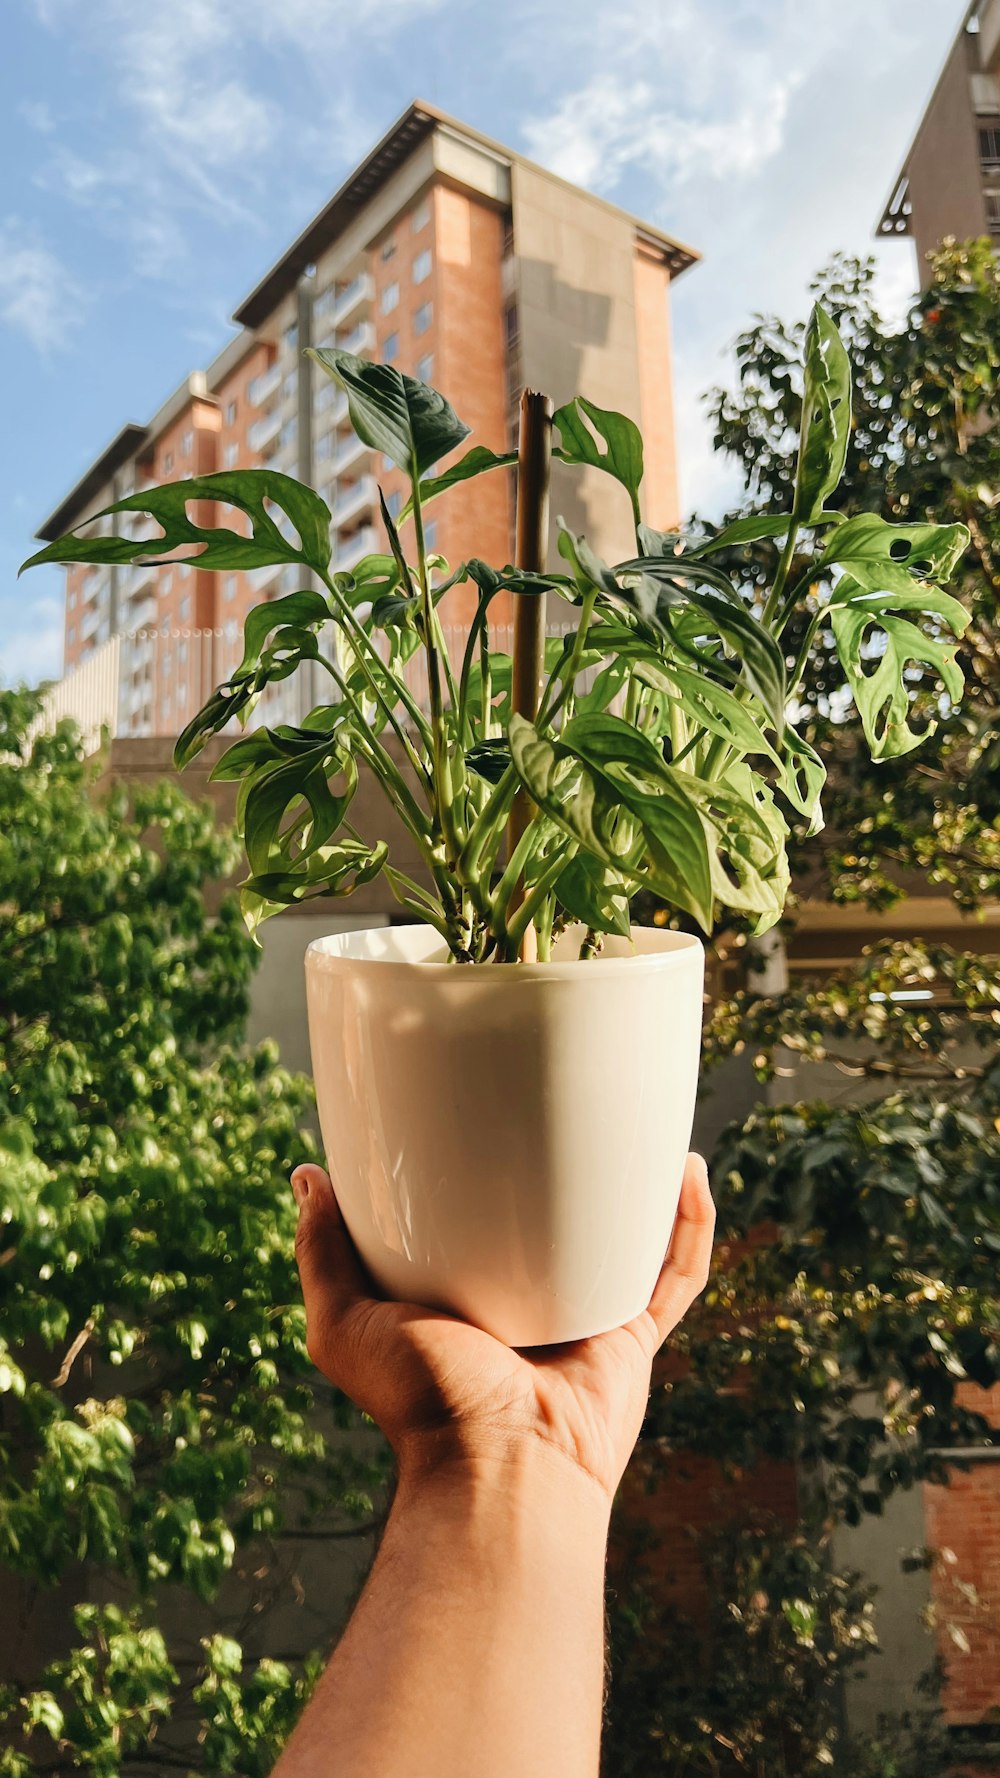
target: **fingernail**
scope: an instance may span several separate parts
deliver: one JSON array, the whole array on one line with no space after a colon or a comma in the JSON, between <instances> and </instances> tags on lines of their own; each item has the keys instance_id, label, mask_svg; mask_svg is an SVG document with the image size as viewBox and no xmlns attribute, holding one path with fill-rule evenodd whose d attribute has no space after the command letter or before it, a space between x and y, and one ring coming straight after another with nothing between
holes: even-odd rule
<instances>
[{"instance_id":1,"label":"fingernail","mask_svg":"<svg viewBox=\"0 0 1000 1778\"><path fill-rule=\"evenodd\" d=\"M292 1172L291 1179L292 1190L297 1204L300 1209L309 1195L309 1180L303 1168Z\"/></svg>"}]
</instances>

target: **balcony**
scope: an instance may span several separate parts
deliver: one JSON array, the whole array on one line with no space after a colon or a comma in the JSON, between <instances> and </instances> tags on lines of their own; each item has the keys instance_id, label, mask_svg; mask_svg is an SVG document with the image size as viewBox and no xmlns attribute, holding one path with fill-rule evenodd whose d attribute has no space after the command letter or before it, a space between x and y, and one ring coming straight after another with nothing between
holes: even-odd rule
<instances>
[{"instance_id":1,"label":"balcony","mask_svg":"<svg viewBox=\"0 0 1000 1778\"><path fill-rule=\"evenodd\" d=\"M283 422L280 412L273 410L260 418L250 429L247 436L250 449L256 454L262 454L267 448L280 434Z\"/></svg>"},{"instance_id":2,"label":"balcony","mask_svg":"<svg viewBox=\"0 0 1000 1778\"><path fill-rule=\"evenodd\" d=\"M137 631L155 626L157 615L157 601L154 595L130 602L128 613L128 621Z\"/></svg>"},{"instance_id":3,"label":"balcony","mask_svg":"<svg viewBox=\"0 0 1000 1778\"><path fill-rule=\"evenodd\" d=\"M279 389L282 379L281 368L276 362L271 368L253 379L248 388L248 398L252 406L262 406Z\"/></svg>"},{"instance_id":4,"label":"balcony","mask_svg":"<svg viewBox=\"0 0 1000 1778\"><path fill-rule=\"evenodd\" d=\"M353 433L340 444L333 456L332 465L334 471L338 474L342 472L362 457L368 454L370 447Z\"/></svg>"},{"instance_id":5,"label":"balcony","mask_svg":"<svg viewBox=\"0 0 1000 1778\"><path fill-rule=\"evenodd\" d=\"M145 588L154 586L157 567L150 561L141 561L132 565L126 580L126 592L129 599L133 598Z\"/></svg>"},{"instance_id":6,"label":"balcony","mask_svg":"<svg viewBox=\"0 0 1000 1778\"><path fill-rule=\"evenodd\" d=\"M375 331L372 323L366 320L360 322L347 334L337 342L338 349L357 355L361 355L365 352L373 350L375 343Z\"/></svg>"},{"instance_id":7,"label":"balcony","mask_svg":"<svg viewBox=\"0 0 1000 1778\"><path fill-rule=\"evenodd\" d=\"M339 328L362 303L370 302L374 294L374 283L369 273L365 272L356 276L339 294L333 306L331 321L334 327Z\"/></svg>"},{"instance_id":8,"label":"balcony","mask_svg":"<svg viewBox=\"0 0 1000 1778\"><path fill-rule=\"evenodd\" d=\"M374 526L367 525L351 535L337 550L334 560L335 571L348 573L365 555L376 553L378 549L378 540Z\"/></svg>"},{"instance_id":9,"label":"balcony","mask_svg":"<svg viewBox=\"0 0 1000 1778\"><path fill-rule=\"evenodd\" d=\"M373 476L367 474L347 488L341 489L332 508L332 517L335 525L341 527L376 503L376 484Z\"/></svg>"}]
</instances>

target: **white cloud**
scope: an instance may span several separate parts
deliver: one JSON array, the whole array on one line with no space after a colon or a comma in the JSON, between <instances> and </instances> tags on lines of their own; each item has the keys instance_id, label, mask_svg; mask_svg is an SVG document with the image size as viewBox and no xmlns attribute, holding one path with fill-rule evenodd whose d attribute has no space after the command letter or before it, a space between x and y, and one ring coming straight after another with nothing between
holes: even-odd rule
<instances>
[{"instance_id":1,"label":"white cloud","mask_svg":"<svg viewBox=\"0 0 1000 1778\"><path fill-rule=\"evenodd\" d=\"M41 355L48 356L66 348L80 324L85 293L60 260L37 233L16 217L9 217L0 222L0 321L26 338Z\"/></svg>"},{"instance_id":2,"label":"white cloud","mask_svg":"<svg viewBox=\"0 0 1000 1778\"><path fill-rule=\"evenodd\" d=\"M56 127L56 120L49 104L44 101L25 100L18 107L19 114L33 131L46 135L53 133Z\"/></svg>"}]
</instances>

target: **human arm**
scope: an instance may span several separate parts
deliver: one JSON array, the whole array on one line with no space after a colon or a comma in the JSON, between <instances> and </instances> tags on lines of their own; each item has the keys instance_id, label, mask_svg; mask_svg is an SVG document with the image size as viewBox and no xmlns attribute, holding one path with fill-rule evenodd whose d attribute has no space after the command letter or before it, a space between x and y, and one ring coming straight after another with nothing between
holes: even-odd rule
<instances>
[{"instance_id":1,"label":"human arm","mask_svg":"<svg viewBox=\"0 0 1000 1778\"><path fill-rule=\"evenodd\" d=\"M641 1426L654 1353L706 1282L714 1219L704 1162L689 1157L674 1237L649 1308L624 1328L570 1345L517 1353L454 1317L375 1298L347 1233L328 1179L318 1167L300 1168L293 1181L300 1207L298 1250L307 1312L309 1351L319 1367L377 1421L394 1447L400 1468L397 1494L374 1569L354 1615L276 1769L275 1778L549 1778L595 1778L598 1769L603 1678L603 1576L611 1501Z\"/></svg>"}]
</instances>

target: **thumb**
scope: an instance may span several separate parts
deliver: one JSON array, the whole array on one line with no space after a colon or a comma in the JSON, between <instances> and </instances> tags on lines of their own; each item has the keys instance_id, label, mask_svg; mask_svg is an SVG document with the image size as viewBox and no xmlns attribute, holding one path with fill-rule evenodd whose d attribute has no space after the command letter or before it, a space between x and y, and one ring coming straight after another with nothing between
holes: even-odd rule
<instances>
[{"instance_id":1,"label":"thumb","mask_svg":"<svg viewBox=\"0 0 1000 1778\"><path fill-rule=\"evenodd\" d=\"M358 1302L370 1296L370 1288L345 1223L328 1174L320 1166L309 1163L295 1169L290 1183L300 1212L295 1247L307 1317L307 1344L311 1357L320 1364L346 1315Z\"/></svg>"}]
</instances>

